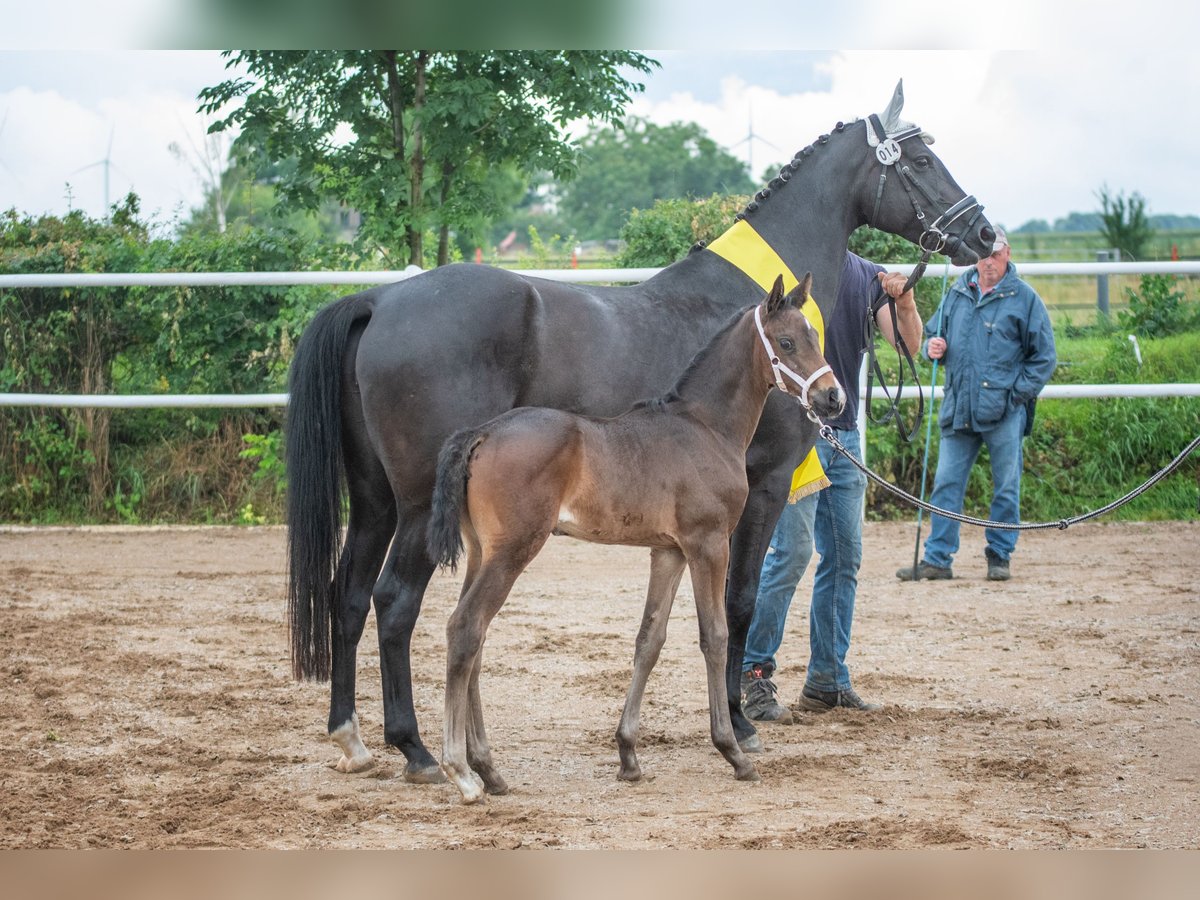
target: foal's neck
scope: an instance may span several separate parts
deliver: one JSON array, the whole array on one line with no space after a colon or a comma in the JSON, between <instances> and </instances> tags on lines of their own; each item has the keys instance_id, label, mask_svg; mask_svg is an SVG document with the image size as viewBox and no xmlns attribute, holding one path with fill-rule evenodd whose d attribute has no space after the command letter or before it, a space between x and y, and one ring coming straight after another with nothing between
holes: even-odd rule
<instances>
[{"instance_id":1,"label":"foal's neck","mask_svg":"<svg viewBox=\"0 0 1200 900\"><path fill-rule=\"evenodd\" d=\"M695 358L673 392L686 414L705 423L709 429L740 445L744 451L749 445L757 427L770 387L767 377L768 365L765 351L757 334L751 309L721 334Z\"/></svg>"}]
</instances>

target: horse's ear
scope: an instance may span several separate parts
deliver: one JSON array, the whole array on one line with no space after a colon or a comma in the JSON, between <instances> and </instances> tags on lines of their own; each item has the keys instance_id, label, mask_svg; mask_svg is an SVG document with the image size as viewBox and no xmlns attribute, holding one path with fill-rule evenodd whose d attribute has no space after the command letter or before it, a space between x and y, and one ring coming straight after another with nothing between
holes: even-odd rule
<instances>
[{"instance_id":1,"label":"horse's ear","mask_svg":"<svg viewBox=\"0 0 1200 900\"><path fill-rule=\"evenodd\" d=\"M811 297L812 273L808 272L797 286L788 295L787 300L798 309L802 307Z\"/></svg>"},{"instance_id":2,"label":"horse's ear","mask_svg":"<svg viewBox=\"0 0 1200 900\"><path fill-rule=\"evenodd\" d=\"M783 276L778 275L764 302L766 312L768 317L773 315L782 309L787 299L784 292Z\"/></svg>"},{"instance_id":3,"label":"horse's ear","mask_svg":"<svg viewBox=\"0 0 1200 900\"><path fill-rule=\"evenodd\" d=\"M898 130L901 122L900 115L904 104L903 81L899 79L892 98L884 112L879 115L886 134L891 134Z\"/></svg>"}]
</instances>

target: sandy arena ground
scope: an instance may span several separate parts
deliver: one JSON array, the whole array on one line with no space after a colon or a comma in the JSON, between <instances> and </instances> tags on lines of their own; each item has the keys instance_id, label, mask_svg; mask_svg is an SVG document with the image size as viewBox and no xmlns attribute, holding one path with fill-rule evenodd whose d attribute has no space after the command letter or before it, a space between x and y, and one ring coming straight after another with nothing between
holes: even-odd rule
<instances>
[{"instance_id":1,"label":"sandy arena ground","mask_svg":"<svg viewBox=\"0 0 1200 900\"><path fill-rule=\"evenodd\" d=\"M327 686L291 682L283 612L283 529L5 529L0 532L0 736L1 847L393 847L743 848L1199 847L1200 826L1200 523L1090 524L1023 536L1009 584L985 582L981 532L969 529L953 583L898 584L892 571L912 559L912 525L869 524L850 662L859 693L887 704L881 713L802 714L797 725L761 727L760 784L739 783L710 744L694 609L686 579L644 707L640 761L652 779L637 785L619 783L614 734L626 687L648 566L648 551L554 539L521 580L489 633L481 690L494 753L513 793L465 808L451 785L413 786L402 781L403 757L383 746L378 657L372 616L359 650L359 714L376 766L355 776L333 770L340 753L326 738ZM415 640L416 700L424 737L436 757L441 743L444 625L457 593L457 579L438 574L430 588ZM807 578L789 623L778 680L783 700L796 701L807 655Z\"/></svg>"}]
</instances>

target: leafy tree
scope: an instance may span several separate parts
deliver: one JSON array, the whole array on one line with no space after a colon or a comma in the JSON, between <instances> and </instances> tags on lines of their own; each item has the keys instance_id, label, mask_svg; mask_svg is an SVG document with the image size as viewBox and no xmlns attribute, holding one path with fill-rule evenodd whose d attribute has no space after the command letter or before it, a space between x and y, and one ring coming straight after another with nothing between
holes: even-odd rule
<instances>
[{"instance_id":1,"label":"leafy tree","mask_svg":"<svg viewBox=\"0 0 1200 900\"><path fill-rule=\"evenodd\" d=\"M242 129L233 146L242 159L270 163L295 159L296 167L276 184L283 203L315 210L325 198L333 198L361 212L360 246L379 251L396 263L423 262L426 230L437 231L439 264L448 260L450 232L504 211L490 169L509 163L526 172L548 170L563 178L575 171L575 150L562 132L570 122L582 119L617 122L631 94L644 87L625 78L622 71L649 73L659 63L643 55L626 51L378 51L227 51L230 66L244 66L251 78L235 77L200 92L201 111L214 115L242 102L215 122L211 130Z\"/></svg>"},{"instance_id":2,"label":"leafy tree","mask_svg":"<svg viewBox=\"0 0 1200 900\"><path fill-rule=\"evenodd\" d=\"M719 147L696 123L682 123L660 126L635 118L624 128L593 129L583 140L578 176L561 187L561 212L582 239L601 239L616 236L632 210L650 208L657 200L706 197L715 194L745 194L755 190L742 162Z\"/></svg>"},{"instance_id":3,"label":"leafy tree","mask_svg":"<svg viewBox=\"0 0 1200 900\"><path fill-rule=\"evenodd\" d=\"M1155 233L1146 216L1146 200L1138 193L1134 191L1127 200L1122 192L1112 196L1106 184L1096 193L1100 203L1101 232L1110 246L1118 249L1125 260L1136 260L1142 257L1144 249Z\"/></svg>"}]
</instances>

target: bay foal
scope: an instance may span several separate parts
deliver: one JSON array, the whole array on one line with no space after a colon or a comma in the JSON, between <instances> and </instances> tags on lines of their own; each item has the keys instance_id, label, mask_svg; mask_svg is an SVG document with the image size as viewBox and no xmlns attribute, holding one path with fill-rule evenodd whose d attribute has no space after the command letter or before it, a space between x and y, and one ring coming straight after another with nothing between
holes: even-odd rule
<instances>
[{"instance_id":1,"label":"bay foal","mask_svg":"<svg viewBox=\"0 0 1200 900\"><path fill-rule=\"evenodd\" d=\"M811 273L786 297L780 277L762 303L741 312L696 356L670 393L612 418L590 417L547 408L519 408L449 437L439 456L429 535L430 555L444 565L455 566L465 538L467 562L462 594L447 626L448 648L442 768L468 804L508 790L494 765L485 732L478 684L485 632L519 576L554 532L593 542L651 547L652 566L644 615L637 638L632 678L617 734L622 779L636 781L643 776L635 752L643 692L665 639L667 619L686 564L690 570L707 673L711 738L741 780L758 780L756 769L737 743L731 725L725 677L728 634L724 603L730 536L741 515L748 491L745 456L771 387L797 393L803 406L820 415L836 415L845 403L842 391L822 356L818 336L800 309L810 299Z\"/></svg>"}]
</instances>

